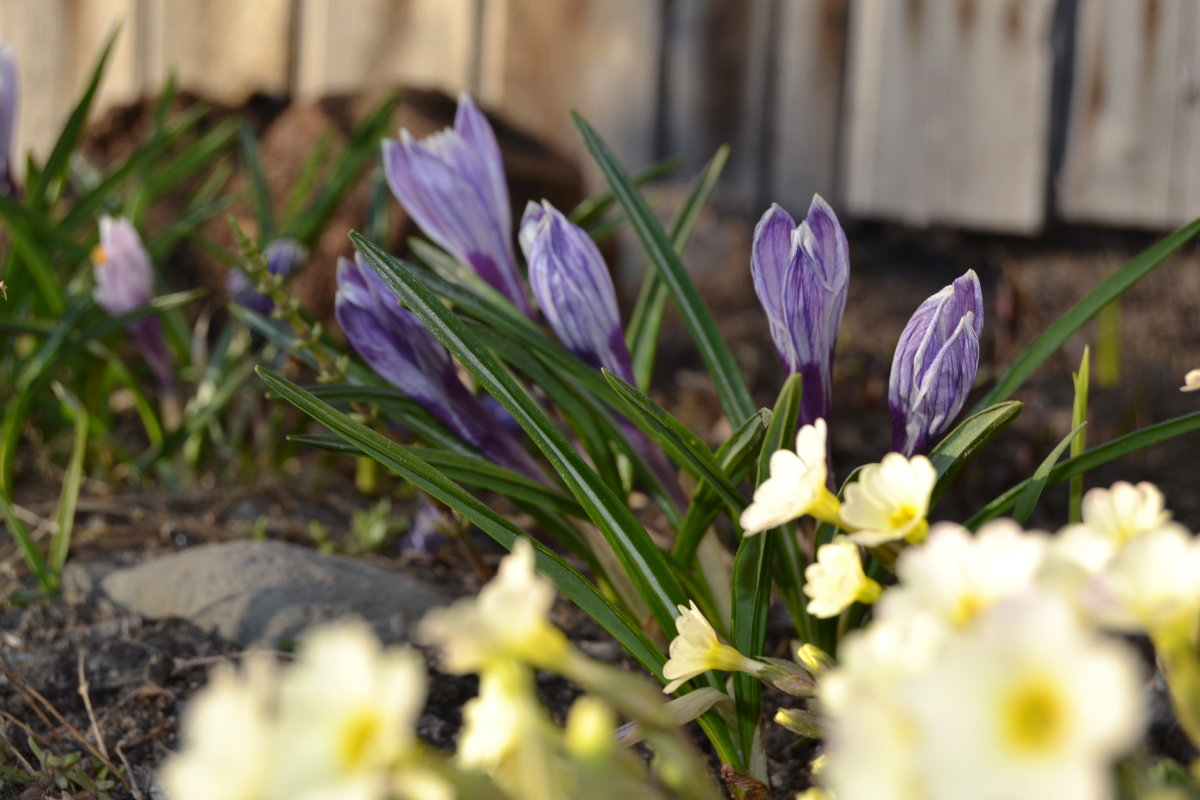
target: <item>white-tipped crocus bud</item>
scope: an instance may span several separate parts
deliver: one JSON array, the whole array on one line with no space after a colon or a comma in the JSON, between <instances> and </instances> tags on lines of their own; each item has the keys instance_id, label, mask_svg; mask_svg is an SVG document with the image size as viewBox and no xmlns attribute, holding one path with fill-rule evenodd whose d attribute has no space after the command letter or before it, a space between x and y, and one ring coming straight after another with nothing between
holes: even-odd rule
<instances>
[{"instance_id":1,"label":"white-tipped crocus bud","mask_svg":"<svg viewBox=\"0 0 1200 800\"><path fill-rule=\"evenodd\" d=\"M0 41L0 194L12 197L18 193L12 174L12 161L19 96L17 62L9 44Z\"/></svg>"},{"instance_id":2,"label":"white-tipped crocus bud","mask_svg":"<svg viewBox=\"0 0 1200 800\"><path fill-rule=\"evenodd\" d=\"M1185 374L1184 385L1179 388L1184 392L1200 391L1200 369L1194 369Z\"/></svg>"},{"instance_id":3,"label":"white-tipped crocus bud","mask_svg":"<svg viewBox=\"0 0 1200 800\"><path fill-rule=\"evenodd\" d=\"M397 199L425 234L475 272L525 313L532 313L518 270L512 240L512 216L499 145L488 122L466 93L461 93L454 126L419 141L403 129L399 140L383 140L383 155L387 181Z\"/></svg>"},{"instance_id":4,"label":"white-tipped crocus bud","mask_svg":"<svg viewBox=\"0 0 1200 800\"><path fill-rule=\"evenodd\" d=\"M153 269L150 257L137 231L128 219L101 216L99 242L92 254L95 281L94 300L109 316L120 316L148 305L154 298ZM160 321L157 316L149 315L129 323L128 331L141 350L146 360L165 387L173 384L170 361Z\"/></svg>"},{"instance_id":5,"label":"white-tipped crocus bud","mask_svg":"<svg viewBox=\"0 0 1200 800\"><path fill-rule=\"evenodd\" d=\"M566 348L591 366L606 369L627 382L634 382L630 356L620 320L612 279L598 247L587 233L572 223L547 201L541 204L529 203L521 221L519 240L529 267L529 280L541 311Z\"/></svg>"},{"instance_id":6,"label":"white-tipped crocus bud","mask_svg":"<svg viewBox=\"0 0 1200 800\"><path fill-rule=\"evenodd\" d=\"M263 250L263 255L266 259L268 272L284 281L303 264L308 255L307 249L295 239L285 238L271 241ZM274 307L274 303L270 296L258 292L245 273L235 268L228 273L226 283L227 294L232 302L262 314L269 314Z\"/></svg>"},{"instance_id":7,"label":"white-tipped crocus bud","mask_svg":"<svg viewBox=\"0 0 1200 800\"><path fill-rule=\"evenodd\" d=\"M845 305L849 276L848 242L833 210L818 194L813 200L804 221L797 225L789 214L777 205L772 205L756 225L752 247L751 268L755 290L769 320L771 334L782 362L789 373L801 373L805 382L799 422L803 425L828 416L831 403L831 367L837 336Z\"/></svg>"},{"instance_id":8,"label":"white-tipped crocus bud","mask_svg":"<svg viewBox=\"0 0 1200 800\"><path fill-rule=\"evenodd\" d=\"M893 425L893 448L905 455L928 452L937 437L947 430L964 405L975 378L979 359L979 342L983 321L982 292L974 270L968 270L965 274L923 302L910 319L900 337L893 360L889 386L889 404Z\"/></svg>"},{"instance_id":9,"label":"white-tipped crocus bud","mask_svg":"<svg viewBox=\"0 0 1200 800\"><path fill-rule=\"evenodd\" d=\"M540 480L545 478L530 457L503 427L494 423L479 401L462 383L449 353L412 313L400 306L396 295L360 256L354 260L339 258L335 315L354 348L379 375L425 408L465 442L502 466Z\"/></svg>"}]
</instances>

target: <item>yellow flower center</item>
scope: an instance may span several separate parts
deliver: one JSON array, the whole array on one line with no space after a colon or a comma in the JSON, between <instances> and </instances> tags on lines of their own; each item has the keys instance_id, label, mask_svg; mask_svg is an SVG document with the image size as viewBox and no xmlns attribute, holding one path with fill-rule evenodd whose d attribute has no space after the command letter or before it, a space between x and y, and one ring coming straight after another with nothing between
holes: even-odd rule
<instances>
[{"instance_id":1,"label":"yellow flower center","mask_svg":"<svg viewBox=\"0 0 1200 800\"><path fill-rule=\"evenodd\" d=\"M108 261L108 255L103 245L97 244L91 252L91 259L95 265L100 266L106 265Z\"/></svg>"},{"instance_id":2,"label":"yellow flower center","mask_svg":"<svg viewBox=\"0 0 1200 800\"><path fill-rule=\"evenodd\" d=\"M964 627L974 619L985 607L984 599L974 592L966 592L959 597L951 614L952 623L957 627Z\"/></svg>"},{"instance_id":3,"label":"yellow flower center","mask_svg":"<svg viewBox=\"0 0 1200 800\"><path fill-rule=\"evenodd\" d=\"M353 770L362 766L371 748L372 741L376 738L382 726L379 714L370 708L355 712L341 727L336 744L338 761L345 770Z\"/></svg>"},{"instance_id":4,"label":"yellow flower center","mask_svg":"<svg viewBox=\"0 0 1200 800\"><path fill-rule=\"evenodd\" d=\"M1059 687L1050 681L1038 678L1026 681L1014 688L1003 700L1001 711L1001 729L1004 743L1013 750L1024 755L1035 755L1051 751L1060 743L1065 734L1068 721L1068 709Z\"/></svg>"},{"instance_id":5,"label":"yellow flower center","mask_svg":"<svg viewBox=\"0 0 1200 800\"><path fill-rule=\"evenodd\" d=\"M910 504L903 504L891 513L888 519L889 525L893 530L901 530L911 523L918 514L917 509Z\"/></svg>"}]
</instances>

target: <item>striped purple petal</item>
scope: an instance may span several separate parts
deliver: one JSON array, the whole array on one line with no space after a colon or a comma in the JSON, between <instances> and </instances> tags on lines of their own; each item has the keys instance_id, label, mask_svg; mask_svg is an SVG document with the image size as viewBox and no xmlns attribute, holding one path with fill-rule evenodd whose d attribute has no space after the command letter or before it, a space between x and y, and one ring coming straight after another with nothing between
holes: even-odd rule
<instances>
[{"instance_id":1,"label":"striped purple petal","mask_svg":"<svg viewBox=\"0 0 1200 800\"><path fill-rule=\"evenodd\" d=\"M19 80L17 62L10 46L4 42L0 42L0 193L14 198L18 193L13 177L12 162L19 97Z\"/></svg>"}]
</instances>

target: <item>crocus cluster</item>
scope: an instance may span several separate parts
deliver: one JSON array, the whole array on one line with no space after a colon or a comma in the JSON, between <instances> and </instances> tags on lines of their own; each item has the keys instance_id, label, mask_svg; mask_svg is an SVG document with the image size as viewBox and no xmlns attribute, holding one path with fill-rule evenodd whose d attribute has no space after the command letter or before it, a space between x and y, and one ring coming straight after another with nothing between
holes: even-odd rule
<instances>
[{"instance_id":1,"label":"crocus cluster","mask_svg":"<svg viewBox=\"0 0 1200 800\"><path fill-rule=\"evenodd\" d=\"M307 249L301 244L293 239L284 238L271 241L263 250L269 275L281 282L286 281L304 262L308 255ZM226 281L226 292L232 302L261 314L269 314L274 307L274 302L270 296L259 292L245 273L239 269L233 269L228 273Z\"/></svg>"},{"instance_id":2,"label":"crocus cluster","mask_svg":"<svg viewBox=\"0 0 1200 800\"><path fill-rule=\"evenodd\" d=\"M540 480L545 478L532 458L503 426L494 423L476 396L469 391L459 377L453 360L444 347L412 313L400 306L397 296L360 257L355 260L339 259L335 313L338 321L353 346L379 375L424 407L464 441L502 466Z\"/></svg>"},{"instance_id":3,"label":"crocus cluster","mask_svg":"<svg viewBox=\"0 0 1200 800\"><path fill-rule=\"evenodd\" d=\"M0 194L14 198L18 193L13 174L12 160L19 98L19 89L17 63L11 48L6 42L0 41Z\"/></svg>"},{"instance_id":4,"label":"crocus cluster","mask_svg":"<svg viewBox=\"0 0 1200 800\"><path fill-rule=\"evenodd\" d=\"M92 253L96 286L93 294L96 304L111 316L119 316L147 306L154 298L154 275L150 256L132 223L128 219L103 216L100 221L99 243ZM164 387L173 386L173 373L161 323L156 315L147 315L128 324L128 331L138 346L144 358Z\"/></svg>"}]
</instances>

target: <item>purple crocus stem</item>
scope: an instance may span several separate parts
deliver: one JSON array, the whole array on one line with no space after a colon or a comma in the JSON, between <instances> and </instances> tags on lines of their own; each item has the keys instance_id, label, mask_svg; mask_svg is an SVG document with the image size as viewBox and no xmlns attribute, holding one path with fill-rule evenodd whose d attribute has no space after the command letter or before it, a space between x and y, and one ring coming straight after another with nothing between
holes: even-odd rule
<instances>
[{"instance_id":1,"label":"purple crocus stem","mask_svg":"<svg viewBox=\"0 0 1200 800\"><path fill-rule=\"evenodd\" d=\"M269 273L285 281L307 260L308 250L295 239L285 238L271 241L263 250ZM226 281L226 293L232 302L263 315L270 314L274 307L274 302L270 296L258 292L246 274L241 269L233 269L228 273Z\"/></svg>"},{"instance_id":2,"label":"purple crocus stem","mask_svg":"<svg viewBox=\"0 0 1200 800\"><path fill-rule=\"evenodd\" d=\"M467 444L500 465L545 483L547 478L536 462L508 431L495 422L476 396L462 383L449 353L412 313L400 306L397 296L359 256L355 260L339 259L335 311L337 319L353 346L379 375L424 407Z\"/></svg>"},{"instance_id":3,"label":"purple crocus stem","mask_svg":"<svg viewBox=\"0 0 1200 800\"><path fill-rule=\"evenodd\" d=\"M489 123L465 92L460 95L454 126L418 141L403 129L399 140L384 140L383 151L386 178L395 196L426 235L472 269L523 312L534 315L519 272L512 240L512 220L507 186L499 147Z\"/></svg>"},{"instance_id":4,"label":"purple crocus stem","mask_svg":"<svg viewBox=\"0 0 1200 800\"><path fill-rule=\"evenodd\" d=\"M983 304L980 284L973 270L969 271L923 302L910 319L900 337L893 360L889 386L889 405L893 426L893 449L906 455L927 453L939 436L946 431L964 406L977 372L983 319Z\"/></svg>"},{"instance_id":5,"label":"purple crocus stem","mask_svg":"<svg viewBox=\"0 0 1200 800\"><path fill-rule=\"evenodd\" d=\"M564 346L578 358L593 367L606 369L628 383L635 383L631 359L620 318L611 276L598 247L587 233L571 222L548 202L528 204L521 222L519 240L528 264L530 283L542 313ZM647 464L677 505L686 509L687 499L680 488L675 468L658 447L633 424L622 418L621 426L626 438Z\"/></svg>"},{"instance_id":6,"label":"purple crocus stem","mask_svg":"<svg viewBox=\"0 0 1200 800\"><path fill-rule=\"evenodd\" d=\"M13 176L12 159L19 98L19 88L17 62L10 46L5 42L0 42L0 194L14 198L18 198L20 193Z\"/></svg>"},{"instance_id":7,"label":"purple crocus stem","mask_svg":"<svg viewBox=\"0 0 1200 800\"><path fill-rule=\"evenodd\" d=\"M96 285L93 295L97 304L110 316L119 316L148 305L154 297L153 269L149 255L132 223L127 219L102 216L100 220L100 240L92 255ZM174 397L175 385L171 358L167 348L160 319L156 316L145 316L129 324L127 329L162 387L165 397Z\"/></svg>"},{"instance_id":8,"label":"purple crocus stem","mask_svg":"<svg viewBox=\"0 0 1200 800\"><path fill-rule=\"evenodd\" d=\"M834 212L819 195L814 197L804 221L797 225L791 216L778 205L772 205L757 224L752 245L751 268L755 290L767 316L771 334L782 363L789 374L800 373L805 381L799 424L810 424L819 418L828 418L831 409L832 363L838 331L845 306L849 275L848 242Z\"/></svg>"}]
</instances>

